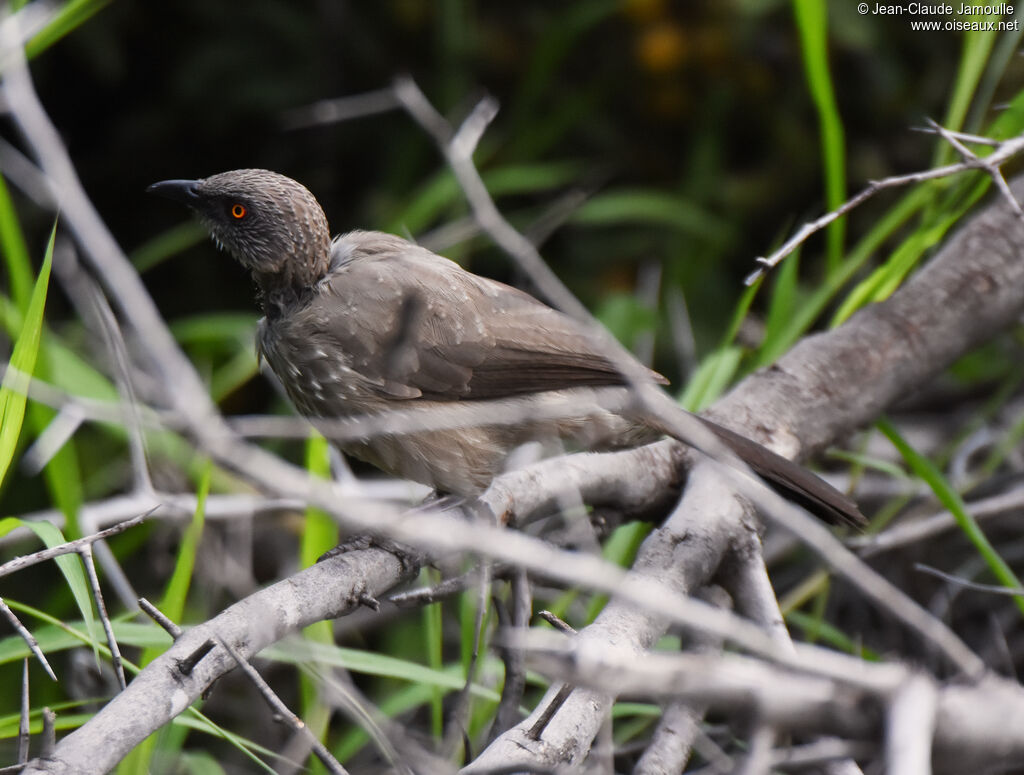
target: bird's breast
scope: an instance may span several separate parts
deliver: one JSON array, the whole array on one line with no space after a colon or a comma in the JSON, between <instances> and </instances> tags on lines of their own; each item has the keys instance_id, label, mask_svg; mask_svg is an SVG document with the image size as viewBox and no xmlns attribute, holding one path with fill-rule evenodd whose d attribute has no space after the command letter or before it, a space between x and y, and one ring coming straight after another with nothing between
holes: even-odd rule
<instances>
[{"instance_id":1,"label":"bird's breast","mask_svg":"<svg viewBox=\"0 0 1024 775\"><path fill-rule=\"evenodd\" d=\"M314 330L295 331L290 328L263 319L260 325L257 338L258 350L282 384L288 396L300 413L308 417L342 417L374 411L375 400L363 386L363 378L352 368L350 356L332 340Z\"/></svg>"}]
</instances>

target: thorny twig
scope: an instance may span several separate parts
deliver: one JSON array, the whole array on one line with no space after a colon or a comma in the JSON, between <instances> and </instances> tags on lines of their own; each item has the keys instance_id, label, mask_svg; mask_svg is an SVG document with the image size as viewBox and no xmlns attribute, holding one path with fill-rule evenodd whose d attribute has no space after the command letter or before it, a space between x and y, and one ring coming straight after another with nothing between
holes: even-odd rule
<instances>
[{"instance_id":1,"label":"thorny twig","mask_svg":"<svg viewBox=\"0 0 1024 775\"><path fill-rule=\"evenodd\" d=\"M759 266L745 278L745 285L751 285L790 254L811 236L856 208L882 190L948 177L968 170L983 170L990 175L1004 198L1018 217L1024 218L1024 212L1008 187L1000 167L1024 150L1024 135L999 142L978 138L944 129L929 119L930 128L953 146L964 157L961 162L923 171L894 176L870 182L868 186L836 209L804 225L778 249L766 257L757 257L756 262ZM995 146L993 152L985 157L979 157L963 145L962 141Z\"/></svg>"}]
</instances>

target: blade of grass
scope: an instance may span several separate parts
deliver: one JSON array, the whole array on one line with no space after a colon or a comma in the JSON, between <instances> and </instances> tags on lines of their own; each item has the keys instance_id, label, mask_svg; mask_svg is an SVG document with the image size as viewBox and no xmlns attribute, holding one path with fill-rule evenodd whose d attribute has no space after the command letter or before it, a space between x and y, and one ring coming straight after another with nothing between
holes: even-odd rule
<instances>
[{"instance_id":1,"label":"blade of grass","mask_svg":"<svg viewBox=\"0 0 1024 775\"><path fill-rule=\"evenodd\" d=\"M798 311L801 305L801 295L799 281L800 251L798 250L785 261L774 279L768 313L766 317L762 347L768 347L770 342L785 332L788 323Z\"/></svg>"},{"instance_id":2,"label":"blade of grass","mask_svg":"<svg viewBox=\"0 0 1024 775\"><path fill-rule=\"evenodd\" d=\"M578 179L582 166L576 162L565 162L529 163L503 166L483 172L482 176L489 192L495 197L544 191L567 185ZM446 168L439 172L407 200L406 206L394 217L387 219L384 229L389 232L418 234L432 224L441 214L454 205L462 205L461 191L452 173Z\"/></svg>"},{"instance_id":3,"label":"blade of grass","mask_svg":"<svg viewBox=\"0 0 1024 775\"><path fill-rule=\"evenodd\" d=\"M744 350L736 346L724 346L710 354L703 360L697 370L688 382L679 402L688 411L699 412L715 400L728 386L737 373Z\"/></svg>"},{"instance_id":4,"label":"blade of grass","mask_svg":"<svg viewBox=\"0 0 1024 775\"><path fill-rule=\"evenodd\" d=\"M192 220L188 220L167 230L146 242L130 253L130 258L138 273L143 273L157 266L165 260L174 256L190 247L206 240L208 235L205 230L199 223Z\"/></svg>"},{"instance_id":5,"label":"blade of grass","mask_svg":"<svg viewBox=\"0 0 1024 775\"><path fill-rule=\"evenodd\" d=\"M41 269L30 299L23 326L15 344L10 363L11 370L7 370L0 388L0 483L1 485L15 454L25 414L27 388L30 377L34 373L43 324L43 315L47 293L56 229L56 222L51 233Z\"/></svg>"},{"instance_id":6,"label":"blade of grass","mask_svg":"<svg viewBox=\"0 0 1024 775\"><path fill-rule=\"evenodd\" d=\"M33 284L33 274L27 246L11 199L4 179L0 175L0 247L9 279L12 297L16 306L23 311L27 309L31 296Z\"/></svg>"},{"instance_id":7,"label":"blade of grass","mask_svg":"<svg viewBox=\"0 0 1024 775\"><path fill-rule=\"evenodd\" d=\"M818 114L821 137L823 167L825 175L825 199L829 211L839 207L846 198L845 149L844 131L835 96L828 60L827 42L828 4L817 0L794 0L793 6L797 28L800 36L804 67L809 89ZM827 232L827 263L830 274L838 268L842 257L845 228L845 219L841 218L829 226Z\"/></svg>"},{"instance_id":8,"label":"blade of grass","mask_svg":"<svg viewBox=\"0 0 1024 775\"><path fill-rule=\"evenodd\" d=\"M0 177L0 251L3 255L10 283L14 306L20 314L17 322L7 326L13 337L21 330L31 301L33 280L31 266L25 241L14 206L2 177ZM48 487L55 502L67 519L65 532L71 538L79 537L77 518L82 499L81 479L74 444L69 440L47 463L44 473ZM36 362L36 376L42 379L49 379L54 360L50 344L53 338L44 324L41 329L39 349ZM56 412L39 404L32 403L27 406L29 425L38 435L53 421Z\"/></svg>"},{"instance_id":9,"label":"blade of grass","mask_svg":"<svg viewBox=\"0 0 1024 775\"><path fill-rule=\"evenodd\" d=\"M38 55L83 24L96 13L106 6L111 0L71 0L62 7L51 21L26 44L25 51L26 57L30 59Z\"/></svg>"},{"instance_id":10,"label":"blade of grass","mask_svg":"<svg viewBox=\"0 0 1024 775\"><path fill-rule=\"evenodd\" d=\"M964 214L989 185L989 179L978 177L975 194L967 197L952 209L943 214L936 211L931 225L920 227L908 236L893 253L890 259L856 287L846 298L831 322L831 327L837 327L858 309L867 304L888 298L902 283L909 272L914 268L929 249L939 243L950 229L958 223Z\"/></svg>"},{"instance_id":11,"label":"blade of grass","mask_svg":"<svg viewBox=\"0 0 1024 775\"><path fill-rule=\"evenodd\" d=\"M888 419L882 418L876 424L879 429L893 444L910 467L930 488L945 508L949 510L960 529L977 550L999 583L1006 587L1021 588L1021 583L1010 567L991 544L977 523L968 511L961 497L929 459L923 456L907 443ZM1020 610L1024 614L1024 597L1015 596L1015 600Z\"/></svg>"},{"instance_id":12,"label":"blade of grass","mask_svg":"<svg viewBox=\"0 0 1024 775\"><path fill-rule=\"evenodd\" d=\"M785 616L787 624L798 627L808 633L813 632L817 639L835 648L857 656L868 661L879 661L878 653L864 646L846 634L823 619L796 610L788 612Z\"/></svg>"},{"instance_id":13,"label":"blade of grass","mask_svg":"<svg viewBox=\"0 0 1024 775\"><path fill-rule=\"evenodd\" d=\"M174 570L163 595L159 608L171 621L180 622L184 614L197 554L205 523L205 506L210 487L212 463L208 460L203 463L197 494L196 508L191 521L183 534ZM140 663L145 666L156 655L151 655L149 659L143 658Z\"/></svg>"},{"instance_id":14,"label":"blade of grass","mask_svg":"<svg viewBox=\"0 0 1024 775\"><path fill-rule=\"evenodd\" d=\"M993 31L966 31L963 36L963 42L958 70L947 111L942 123L947 129L960 130L985 70L989 55L998 35ZM955 151L946 143L939 143L934 159L934 165L939 166L948 162L955 155Z\"/></svg>"},{"instance_id":15,"label":"blade of grass","mask_svg":"<svg viewBox=\"0 0 1024 775\"><path fill-rule=\"evenodd\" d=\"M436 602L423 607L423 631L428 665L435 671L440 671L443 663L442 603ZM431 729L435 739L440 740L443 734L443 690L437 685L432 688L430 705L431 717ZM424 567L421 580L426 585L437 584L440 579L440 573Z\"/></svg>"},{"instance_id":16,"label":"blade of grass","mask_svg":"<svg viewBox=\"0 0 1024 775\"><path fill-rule=\"evenodd\" d=\"M334 520L319 508L307 507L300 546L299 567L307 567L315 563L320 556L338 544L339 540L338 527ZM330 716L330 709L323 700L317 682L305 671L300 671L299 679L301 717L320 742L325 742ZM325 479L330 478L330 459L328 441L321 435L313 432L306 444L306 467L310 474ZM308 639L320 643L333 645L334 639L331 621L319 621L303 629L303 634Z\"/></svg>"}]
</instances>

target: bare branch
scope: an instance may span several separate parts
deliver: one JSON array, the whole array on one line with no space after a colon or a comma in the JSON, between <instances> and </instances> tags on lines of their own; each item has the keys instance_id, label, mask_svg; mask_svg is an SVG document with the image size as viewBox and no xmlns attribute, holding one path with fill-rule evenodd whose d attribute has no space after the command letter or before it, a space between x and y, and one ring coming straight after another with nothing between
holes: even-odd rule
<instances>
[{"instance_id":1,"label":"bare branch","mask_svg":"<svg viewBox=\"0 0 1024 775\"><path fill-rule=\"evenodd\" d=\"M923 675L917 674L908 677L907 681L894 695L891 701L886 722L886 767L888 772L910 775L930 775L932 768L932 740L935 730L938 690L933 680Z\"/></svg>"},{"instance_id":2,"label":"bare branch","mask_svg":"<svg viewBox=\"0 0 1024 775\"><path fill-rule=\"evenodd\" d=\"M964 156L963 161L930 170L889 177L876 181L871 181L867 187L836 209L804 225L787 241L767 257L759 257L755 260L759 265L745 280L746 285L751 285L769 270L774 267L811 236L848 213L882 190L948 177L965 171L981 169L989 174L1012 209L1019 217L1024 217L1019 202L1010 190L1001 172L1001 166L1024 150L1024 135L995 144L995 151L983 158L977 156L959 142L960 138L977 143L972 137L950 132L930 121L931 129L953 145Z\"/></svg>"},{"instance_id":3,"label":"bare branch","mask_svg":"<svg viewBox=\"0 0 1024 775\"><path fill-rule=\"evenodd\" d=\"M0 597L0 611L7 619L11 625L26 644L31 652L43 667L49 677L56 682L56 676L49 664L37 641L27 629L23 625L4 600Z\"/></svg>"},{"instance_id":4,"label":"bare branch","mask_svg":"<svg viewBox=\"0 0 1024 775\"><path fill-rule=\"evenodd\" d=\"M29 675L29 663L27 657L23 662L21 689L21 703L19 721L17 756L17 762L22 765L28 761L29 754L30 732L29 726L30 710Z\"/></svg>"},{"instance_id":5,"label":"bare branch","mask_svg":"<svg viewBox=\"0 0 1024 775\"><path fill-rule=\"evenodd\" d=\"M27 555L15 558L0 566L0 577L13 573L27 567L67 554L80 552L85 548L96 542L125 531L140 524L152 515L154 508L147 512L123 521L109 528L99 532Z\"/></svg>"},{"instance_id":6,"label":"bare branch","mask_svg":"<svg viewBox=\"0 0 1024 775\"><path fill-rule=\"evenodd\" d=\"M176 624L162 613L158 608L145 598L139 598L138 603L140 607L146 614L171 635L172 639L176 640L181 637L184 631Z\"/></svg>"},{"instance_id":7,"label":"bare branch","mask_svg":"<svg viewBox=\"0 0 1024 775\"><path fill-rule=\"evenodd\" d=\"M992 594L1008 596L1024 596L1024 589L1017 587L1009 587L978 583L947 573L921 563L914 563L914 569L936 577L948 582L960 588Z\"/></svg>"},{"instance_id":8,"label":"bare branch","mask_svg":"<svg viewBox=\"0 0 1024 775\"><path fill-rule=\"evenodd\" d=\"M120 651L106 607L93 559L92 544L88 542L78 552L85 567L91 590L106 637L116 678L119 686L122 691L126 688L126 681Z\"/></svg>"}]
</instances>

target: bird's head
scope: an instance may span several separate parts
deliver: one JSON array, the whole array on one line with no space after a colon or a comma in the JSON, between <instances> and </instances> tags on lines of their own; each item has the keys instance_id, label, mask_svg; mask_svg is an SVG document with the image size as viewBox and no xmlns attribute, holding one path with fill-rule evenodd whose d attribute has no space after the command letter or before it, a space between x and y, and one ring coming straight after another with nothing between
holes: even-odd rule
<instances>
[{"instance_id":1,"label":"bird's head","mask_svg":"<svg viewBox=\"0 0 1024 775\"><path fill-rule=\"evenodd\" d=\"M275 286L302 287L312 285L326 273L329 263L330 239L327 221L322 209L312 193L298 182L274 172L258 169L244 169L220 173L198 180L167 180L149 186L147 191L185 204L196 213L217 244L228 251L253 273L260 285L269 291Z\"/></svg>"}]
</instances>

